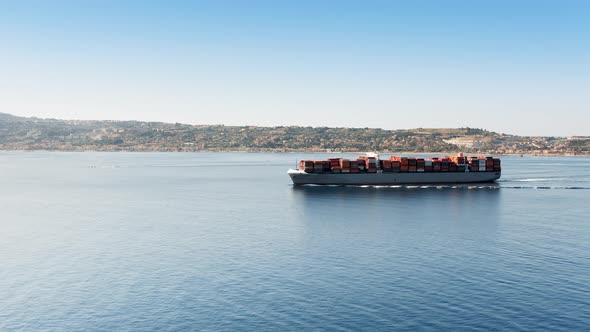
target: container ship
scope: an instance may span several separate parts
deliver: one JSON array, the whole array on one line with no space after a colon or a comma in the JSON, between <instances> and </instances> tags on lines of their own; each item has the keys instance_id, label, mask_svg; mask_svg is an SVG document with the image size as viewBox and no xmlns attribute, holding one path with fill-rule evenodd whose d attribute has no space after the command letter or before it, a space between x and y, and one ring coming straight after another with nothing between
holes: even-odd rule
<instances>
[{"instance_id":1,"label":"container ship","mask_svg":"<svg viewBox=\"0 0 590 332\"><path fill-rule=\"evenodd\" d=\"M452 184L493 182L501 177L501 163L499 158L484 156L476 156L468 157L463 155L442 157L420 158L392 156L387 159L381 160L377 154L367 154L367 156L360 156L356 159L332 158L325 160L300 160L298 169L291 169L287 172L295 185L389 185L412 184Z\"/></svg>"}]
</instances>

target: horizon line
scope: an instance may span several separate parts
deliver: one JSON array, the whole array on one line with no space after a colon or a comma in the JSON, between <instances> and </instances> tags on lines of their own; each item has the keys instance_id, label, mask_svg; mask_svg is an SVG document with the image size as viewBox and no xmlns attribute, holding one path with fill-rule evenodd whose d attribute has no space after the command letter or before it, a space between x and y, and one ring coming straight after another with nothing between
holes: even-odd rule
<instances>
[{"instance_id":1,"label":"horizon line","mask_svg":"<svg viewBox=\"0 0 590 332\"><path fill-rule=\"evenodd\" d=\"M28 116L15 115L10 113L0 112L0 115L3 114L14 117L29 119L52 120L64 121L111 122L134 122L151 123L174 124L178 124L194 126L214 126L237 127L275 128L282 127L315 128L344 129L366 129L390 131L395 131L428 130L464 129L475 129L497 134L503 135L523 137L563 137L561 138L585 136L583 135L568 135L564 136L556 135L537 135L520 135L494 131L483 128L471 127L423 127L407 128L387 129L380 127L342 127L320 126L285 125L251 125L247 124L237 125L227 125L222 123L218 124L200 124L177 122L157 121L153 121L133 119L122 120L106 119L74 119L46 117Z\"/></svg>"}]
</instances>

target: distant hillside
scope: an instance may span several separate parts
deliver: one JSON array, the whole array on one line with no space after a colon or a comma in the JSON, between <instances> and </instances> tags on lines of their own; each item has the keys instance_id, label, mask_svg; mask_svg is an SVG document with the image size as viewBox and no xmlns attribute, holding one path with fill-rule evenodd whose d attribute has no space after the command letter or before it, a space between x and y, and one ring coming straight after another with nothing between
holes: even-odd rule
<instances>
[{"instance_id":1,"label":"distant hillside","mask_svg":"<svg viewBox=\"0 0 590 332\"><path fill-rule=\"evenodd\" d=\"M464 128L389 130L370 128L343 128L283 126L277 127L268 127L176 124L156 122L122 121L87 121L26 118L0 113L0 150L104 151L314 151L318 152L337 151L422 152L453 152L457 151L501 154L506 153L547 154L590 154L590 137L557 138L553 137L526 137L490 132L482 129Z\"/></svg>"}]
</instances>

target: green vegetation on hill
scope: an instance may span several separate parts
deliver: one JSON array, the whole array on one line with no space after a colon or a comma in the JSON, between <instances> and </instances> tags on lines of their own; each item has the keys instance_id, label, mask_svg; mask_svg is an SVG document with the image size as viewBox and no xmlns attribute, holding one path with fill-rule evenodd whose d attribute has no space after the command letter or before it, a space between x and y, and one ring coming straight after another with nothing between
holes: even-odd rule
<instances>
[{"instance_id":1,"label":"green vegetation on hill","mask_svg":"<svg viewBox=\"0 0 590 332\"><path fill-rule=\"evenodd\" d=\"M85 121L27 118L0 113L0 150L106 151L313 151L322 152L329 151L430 152L452 152L456 151L490 153L579 154L590 154L590 137L555 138L551 137L525 137L495 133L483 129L463 128L392 130L369 128L342 128L289 126L269 127L176 124L153 122L125 121Z\"/></svg>"}]
</instances>

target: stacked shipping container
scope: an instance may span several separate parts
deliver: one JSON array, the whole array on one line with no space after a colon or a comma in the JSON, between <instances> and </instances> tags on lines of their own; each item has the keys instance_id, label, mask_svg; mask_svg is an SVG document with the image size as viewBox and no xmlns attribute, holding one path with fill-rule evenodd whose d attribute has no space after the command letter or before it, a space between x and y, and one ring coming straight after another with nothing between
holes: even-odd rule
<instances>
[{"instance_id":1,"label":"stacked shipping container","mask_svg":"<svg viewBox=\"0 0 590 332\"><path fill-rule=\"evenodd\" d=\"M461 155L456 157L451 156L440 158L434 157L426 159L420 158L392 156L386 160L381 160L375 157L365 156L360 156L356 159L352 160L341 158L331 158L327 160L301 160L299 164L299 169L308 173L358 173L363 172L367 173L388 172L464 172L468 171L475 172L496 172L501 171L501 164L500 159L486 156L466 157Z\"/></svg>"}]
</instances>

